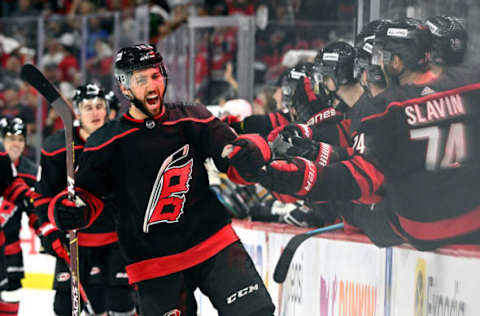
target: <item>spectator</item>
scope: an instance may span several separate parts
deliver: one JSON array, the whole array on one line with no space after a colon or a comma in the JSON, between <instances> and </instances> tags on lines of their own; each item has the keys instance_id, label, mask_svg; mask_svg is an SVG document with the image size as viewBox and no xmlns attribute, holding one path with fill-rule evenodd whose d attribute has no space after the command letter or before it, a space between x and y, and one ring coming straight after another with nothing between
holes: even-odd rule
<instances>
[{"instance_id":1,"label":"spectator","mask_svg":"<svg viewBox=\"0 0 480 316\"><path fill-rule=\"evenodd\" d=\"M18 3L18 8L12 12L11 17L29 17L38 16L40 13L36 8L32 6L31 0L19 0Z\"/></svg>"},{"instance_id":2,"label":"spectator","mask_svg":"<svg viewBox=\"0 0 480 316\"><path fill-rule=\"evenodd\" d=\"M71 82L76 72L78 72L80 69L77 59L74 54L75 49L74 44L74 36L70 33L65 33L60 39L61 46L63 57L63 59L59 62L58 66L61 72L61 80Z\"/></svg>"},{"instance_id":3,"label":"spectator","mask_svg":"<svg viewBox=\"0 0 480 316\"><path fill-rule=\"evenodd\" d=\"M111 67L113 59L113 52L109 45L105 41L98 39L95 44L95 50L96 54L92 57L88 59L87 64L87 68L89 77L91 77L90 82L94 78L101 82L101 86L109 87L112 85L111 78Z\"/></svg>"},{"instance_id":4,"label":"spectator","mask_svg":"<svg viewBox=\"0 0 480 316\"><path fill-rule=\"evenodd\" d=\"M56 66L58 66L65 56L64 55L63 48L59 41L55 38L49 38L46 42L46 48L47 52L45 53L41 59L40 64L40 65L45 68L47 64L48 65L53 64Z\"/></svg>"}]
</instances>

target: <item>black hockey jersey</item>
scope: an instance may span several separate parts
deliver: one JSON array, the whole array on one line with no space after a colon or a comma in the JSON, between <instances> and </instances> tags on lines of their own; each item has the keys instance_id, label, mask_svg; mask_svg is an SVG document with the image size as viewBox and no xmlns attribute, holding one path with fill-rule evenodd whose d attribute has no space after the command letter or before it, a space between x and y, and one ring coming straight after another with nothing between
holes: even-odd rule
<instances>
[{"instance_id":1,"label":"black hockey jersey","mask_svg":"<svg viewBox=\"0 0 480 316\"><path fill-rule=\"evenodd\" d=\"M47 138L42 150L41 163L41 174L40 179L36 184L36 192L43 196L42 198L35 202L36 212L39 218L41 224L48 222L48 203L55 195L66 188L66 160L65 137L64 131L60 130ZM105 205L105 210L93 225L85 229L78 231L78 236L79 246L92 247L106 245L117 241L118 239L115 229L114 214L113 210L115 206L105 195L100 197L106 199ZM84 148L85 140L80 137L78 128L76 128L74 135L74 149L75 165L77 165Z\"/></svg>"},{"instance_id":2,"label":"black hockey jersey","mask_svg":"<svg viewBox=\"0 0 480 316\"><path fill-rule=\"evenodd\" d=\"M5 254L8 255L13 255L21 252L19 240L19 233L21 226L21 219L23 211L25 211L29 217L30 221L30 225L34 228L38 227L37 219L32 210L25 205L17 205L18 209L12 217L8 221L4 227L4 230L6 239ZM23 179L28 186L33 187L37 179L38 173L38 167L32 161L25 157L21 156L14 164L17 171L17 175Z\"/></svg>"},{"instance_id":3,"label":"black hockey jersey","mask_svg":"<svg viewBox=\"0 0 480 316\"><path fill-rule=\"evenodd\" d=\"M224 146L236 139L236 134L230 127L213 116L205 107L173 104L166 104L161 114L153 120L136 120L126 114L119 120L106 124L89 138L81 158L77 175L77 186L97 196L112 194L118 207L118 228L119 242L127 257L126 269L131 283L162 276L191 267L208 259L238 239L230 224L230 216L210 189L204 162L207 157L212 157L218 169L224 173L229 166L228 160L220 157Z\"/></svg>"},{"instance_id":4,"label":"black hockey jersey","mask_svg":"<svg viewBox=\"0 0 480 316\"><path fill-rule=\"evenodd\" d=\"M326 168L324 179L311 193L323 199L322 189L335 182L342 181L347 189L336 197L351 199L360 197L368 200L370 195L376 192L385 180L390 201L392 224L411 244L420 249L432 249L448 243L480 243L480 197L477 192L479 188L480 164L480 123L480 83L467 72L451 69L435 79L429 71L421 78L422 82L412 85L399 86L390 88L376 98L371 107L375 113L363 118L360 133L362 145L358 148L360 154L343 163L349 171L348 175L338 168L338 164Z\"/></svg>"}]
</instances>

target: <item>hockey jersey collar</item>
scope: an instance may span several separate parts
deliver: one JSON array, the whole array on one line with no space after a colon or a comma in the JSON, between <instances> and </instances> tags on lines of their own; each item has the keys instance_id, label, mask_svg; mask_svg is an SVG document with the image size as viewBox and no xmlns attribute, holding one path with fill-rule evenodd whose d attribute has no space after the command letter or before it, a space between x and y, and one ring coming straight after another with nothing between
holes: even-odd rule
<instances>
[{"instance_id":1,"label":"hockey jersey collar","mask_svg":"<svg viewBox=\"0 0 480 316\"><path fill-rule=\"evenodd\" d=\"M127 121L132 125L134 125L138 127L143 126L147 128L147 129L151 129L155 127L157 123L158 124L166 120L167 116L166 114L165 116L165 104L162 108L162 109L161 113L156 116L154 116L153 120L149 118L144 119L140 120L133 118L128 111L123 115L123 119Z\"/></svg>"}]
</instances>

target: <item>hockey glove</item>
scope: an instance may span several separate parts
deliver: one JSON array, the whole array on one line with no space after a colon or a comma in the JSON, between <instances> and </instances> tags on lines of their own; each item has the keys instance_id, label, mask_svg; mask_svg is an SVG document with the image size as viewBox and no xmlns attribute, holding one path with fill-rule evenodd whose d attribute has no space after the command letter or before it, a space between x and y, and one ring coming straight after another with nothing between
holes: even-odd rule
<instances>
[{"instance_id":1,"label":"hockey glove","mask_svg":"<svg viewBox=\"0 0 480 316\"><path fill-rule=\"evenodd\" d=\"M231 152L227 154L231 164L227 172L230 179L238 183L245 184L249 184L257 181L259 176L262 172L262 167L271 160L271 155L270 149L266 141L259 134L247 134L239 136L232 144Z\"/></svg>"},{"instance_id":2,"label":"hockey glove","mask_svg":"<svg viewBox=\"0 0 480 316\"><path fill-rule=\"evenodd\" d=\"M51 255L64 260L68 259L67 244L68 244L67 239L65 233L58 230L53 224L49 223L45 223L39 228L37 232L40 238L42 246L45 252Z\"/></svg>"},{"instance_id":3,"label":"hockey glove","mask_svg":"<svg viewBox=\"0 0 480 316\"><path fill-rule=\"evenodd\" d=\"M304 138L311 139L313 134L311 128L306 125L302 124L290 124L286 125L280 126L271 131L267 138L268 142L273 142L277 138L281 136L285 139L295 136Z\"/></svg>"},{"instance_id":4,"label":"hockey glove","mask_svg":"<svg viewBox=\"0 0 480 316\"><path fill-rule=\"evenodd\" d=\"M311 191L317 179L317 166L312 162L300 157L296 157L289 161L279 160L269 163L266 167L266 171L260 178L259 182L266 188L276 192L293 195L297 197L303 197Z\"/></svg>"},{"instance_id":5,"label":"hockey glove","mask_svg":"<svg viewBox=\"0 0 480 316\"><path fill-rule=\"evenodd\" d=\"M48 212L49 221L61 230L69 230L87 227L95 221L103 210L104 205L102 200L99 199L92 194L80 188L75 188L75 201L70 201L67 196L67 191L65 190L56 195L49 203Z\"/></svg>"},{"instance_id":6,"label":"hockey glove","mask_svg":"<svg viewBox=\"0 0 480 316\"><path fill-rule=\"evenodd\" d=\"M286 154L289 157L299 156L318 163L323 167L327 166L329 163L339 161L339 156L334 147L326 143L313 141L313 140L297 137L292 137L290 140L292 145L287 149Z\"/></svg>"}]
</instances>

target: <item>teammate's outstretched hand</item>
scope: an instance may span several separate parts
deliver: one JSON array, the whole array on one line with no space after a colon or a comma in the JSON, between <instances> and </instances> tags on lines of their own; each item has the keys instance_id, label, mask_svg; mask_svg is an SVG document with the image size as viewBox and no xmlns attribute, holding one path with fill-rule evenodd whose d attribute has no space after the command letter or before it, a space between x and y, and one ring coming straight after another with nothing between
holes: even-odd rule
<instances>
[{"instance_id":1,"label":"teammate's outstretched hand","mask_svg":"<svg viewBox=\"0 0 480 316\"><path fill-rule=\"evenodd\" d=\"M279 160L274 161L268 164L264 173L259 179L259 183L268 189L279 193L288 194L300 197L304 196L310 192L316 182L317 176L317 166L312 162L300 157L295 157L289 161Z\"/></svg>"}]
</instances>

